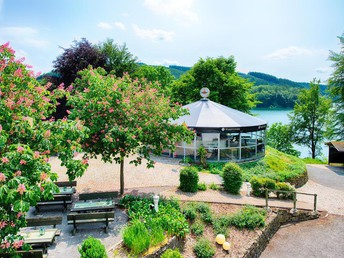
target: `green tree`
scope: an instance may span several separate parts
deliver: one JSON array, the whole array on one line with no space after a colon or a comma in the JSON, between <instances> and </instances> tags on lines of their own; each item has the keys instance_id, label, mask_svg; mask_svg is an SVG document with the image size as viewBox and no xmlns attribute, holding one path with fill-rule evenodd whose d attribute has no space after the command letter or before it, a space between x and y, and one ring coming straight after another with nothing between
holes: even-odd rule
<instances>
[{"instance_id":1,"label":"green tree","mask_svg":"<svg viewBox=\"0 0 344 258\"><path fill-rule=\"evenodd\" d=\"M134 78L136 77L140 80L144 79L148 82L159 82L154 85L159 85L159 90L167 95L170 95L170 89L171 85L174 80L174 76L171 73L169 69L163 66L140 65L132 77Z\"/></svg>"},{"instance_id":2,"label":"green tree","mask_svg":"<svg viewBox=\"0 0 344 258\"><path fill-rule=\"evenodd\" d=\"M344 140L344 129L343 131L344 125L344 32L339 38L341 44L341 48L340 52L336 53L337 52L330 51L329 59L333 62L332 67L334 67L334 71L331 76L329 80L329 86L330 92L334 100L333 124L334 124L331 128L330 136L338 139L339 140Z\"/></svg>"},{"instance_id":3,"label":"green tree","mask_svg":"<svg viewBox=\"0 0 344 258\"><path fill-rule=\"evenodd\" d=\"M236 63L232 55L228 58L222 57L201 59L186 73L181 76L172 86L172 96L173 100L186 104L196 101L200 98L199 92L202 87L206 87L210 89L210 98L214 101L230 107L247 113L255 106L254 95L250 93L251 88L253 84L247 80L240 77L235 70L236 68Z\"/></svg>"},{"instance_id":4,"label":"green tree","mask_svg":"<svg viewBox=\"0 0 344 258\"><path fill-rule=\"evenodd\" d=\"M298 144L307 146L310 150L312 159L315 159L319 152L320 144L322 144L325 137L325 130L329 119L331 104L331 100L321 95L319 81L314 79L310 84L310 89L301 90L293 110L289 116L291 122L290 124L294 142Z\"/></svg>"},{"instance_id":5,"label":"green tree","mask_svg":"<svg viewBox=\"0 0 344 258\"><path fill-rule=\"evenodd\" d=\"M77 121L60 120L55 122L47 120L56 106L56 99L64 96L64 90L60 87L52 92L48 90L50 84L42 86L34 77L33 73L19 60L15 59L14 51L8 43L0 46L0 256L4 253L12 253L23 246L23 239L17 235L20 228L26 225L25 215L29 210L29 206L33 206L42 198L52 198L54 192L59 190L53 182L57 180L57 174L52 172L48 160L52 152L58 152L63 165L67 167L67 172L71 177L80 175L87 169L87 160L74 160L74 152L81 151L80 141L86 136L85 129ZM29 248L24 245L24 249Z\"/></svg>"},{"instance_id":6,"label":"green tree","mask_svg":"<svg viewBox=\"0 0 344 258\"><path fill-rule=\"evenodd\" d=\"M154 163L150 156L152 154L160 155L163 149L174 149L176 141L189 140L193 137L193 132L189 130L186 126L169 123L188 112L179 105L174 105L154 88L155 84L140 82L137 80L132 80L128 74L119 79L112 75L106 75L105 71L100 68L96 70L91 69L80 72L81 78L76 81L76 87L83 90L78 92L74 95L70 95L69 102L73 108L70 116L75 119L80 118L89 129L90 138L84 142L84 148L88 155L94 157L100 154L103 161L120 163L120 193L123 194L124 188L124 159L130 157L135 165L141 164L143 159L147 159L147 167L153 167ZM132 154L138 154L133 157Z\"/></svg>"},{"instance_id":7,"label":"green tree","mask_svg":"<svg viewBox=\"0 0 344 258\"><path fill-rule=\"evenodd\" d=\"M105 57L105 63L104 68L108 73L112 73L119 77L123 77L124 73L128 73L132 75L138 67L137 61L137 57L133 56L128 50L126 44L120 45L116 44L113 39L108 39L102 43L98 46L100 51Z\"/></svg>"},{"instance_id":8,"label":"green tree","mask_svg":"<svg viewBox=\"0 0 344 258\"><path fill-rule=\"evenodd\" d=\"M267 145L268 145L282 152L295 156L299 157L300 156L300 152L294 149L293 144L292 146L293 132L289 124L284 125L280 122L276 122L278 123L273 123L267 132Z\"/></svg>"}]
</instances>

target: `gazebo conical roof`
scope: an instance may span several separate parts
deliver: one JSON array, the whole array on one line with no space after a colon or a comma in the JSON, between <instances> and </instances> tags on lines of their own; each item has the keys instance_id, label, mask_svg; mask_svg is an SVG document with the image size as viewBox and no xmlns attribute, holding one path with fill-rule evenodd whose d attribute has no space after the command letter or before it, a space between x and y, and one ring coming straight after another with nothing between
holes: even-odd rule
<instances>
[{"instance_id":1,"label":"gazebo conical roof","mask_svg":"<svg viewBox=\"0 0 344 258\"><path fill-rule=\"evenodd\" d=\"M230 130L230 128L236 128L234 129L245 128L257 128L255 129L266 128L267 122L263 120L242 112L228 107L212 101L206 98L204 98L196 102L183 106L184 108L188 109L190 114L183 116L178 119L174 121L178 124L186 124L190 128L214 128Z\"/></svg>"}]
</instances>

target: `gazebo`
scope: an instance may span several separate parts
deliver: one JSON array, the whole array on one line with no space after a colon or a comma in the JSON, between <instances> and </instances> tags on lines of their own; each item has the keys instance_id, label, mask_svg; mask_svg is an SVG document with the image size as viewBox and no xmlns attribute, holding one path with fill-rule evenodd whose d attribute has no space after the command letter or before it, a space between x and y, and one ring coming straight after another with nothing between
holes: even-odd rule
<instances>
[{"instance_id":1,"label":"gazebo","mask_svg":"<svg viewBox=\"0 0 344 258\"><path fill-rule=\"evenodd\" d=\"M198 150L203 145L207 152L207 160L212 161L231 161L238 162L259 159L265 155L265 131L267 126L267 122L255 117L212 101L207 98L209 95L209 89L202 87L201 92L202 99L196 102L183 106L184 108L188 109L190 114L181 117L173 123L188 125L186 126L195 131L194 140L189 144L182 142L177 143L176 149L174 153L168 152L170 156L181 158L189 157L195 160L199 159Z\"/></svg>"}]
</instances>

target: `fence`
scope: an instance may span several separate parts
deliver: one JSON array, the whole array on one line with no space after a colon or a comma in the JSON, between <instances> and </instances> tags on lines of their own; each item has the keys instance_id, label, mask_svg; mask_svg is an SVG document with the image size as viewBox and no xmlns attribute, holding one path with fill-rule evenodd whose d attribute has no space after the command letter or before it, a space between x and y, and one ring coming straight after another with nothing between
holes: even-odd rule
<instances>
[{"instance_id":1,"label":"fence","mask_svg":"<svg viewBox=\"0 0 344 258\"><path fill-rule=\"evenodd\" d=\"M296 205L297 207L297 195L301 195L314 196L313 202L313 212L316 213L317 213L317 194L304 193L302 192L290 191L280 190L266 189L265 191L265 195L266 209L269 209L268 201L269 197L269 193L271 192L278 193L276 192L287 193L292 194L293 204L292 212L296 212L297 210Z\"/></svg>"}]
</instances>

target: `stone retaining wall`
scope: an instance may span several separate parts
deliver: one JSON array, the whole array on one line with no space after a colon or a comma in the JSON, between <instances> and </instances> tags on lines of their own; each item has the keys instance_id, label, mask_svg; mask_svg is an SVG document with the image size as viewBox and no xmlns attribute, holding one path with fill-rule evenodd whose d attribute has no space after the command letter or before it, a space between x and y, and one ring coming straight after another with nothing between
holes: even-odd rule
<instances>
[{"instance_id":1,"label":"stone retaining wall","mask_svg":"<svg viewBox=\"0 0 344 258\"><path fill-rule=\"evenodd\" d=\"M307 220L318 219L319 215L309 211L298 211L294 213L291 213L287 210L273 210L277 214L268 224L262 231L260 235L250 247L247 251L243 257L246 258L254 258L259 257L262 252L264 251L270 240L282 225L293 222L299 222Z\"/></svg>"},{"instance_id":2,"label":"stone retaining wall","mask_svg":"<svg viewBox=\"0 0 344 258\"><path fill-rule=\"evenodd\" d=\"M286 181L289 182L292 186L293 184L295 188L297 188L301 187L306 184L308 180L308 175L306 170L305 172L297 177L289 179Z\"/></svg>"}]
</instances>

